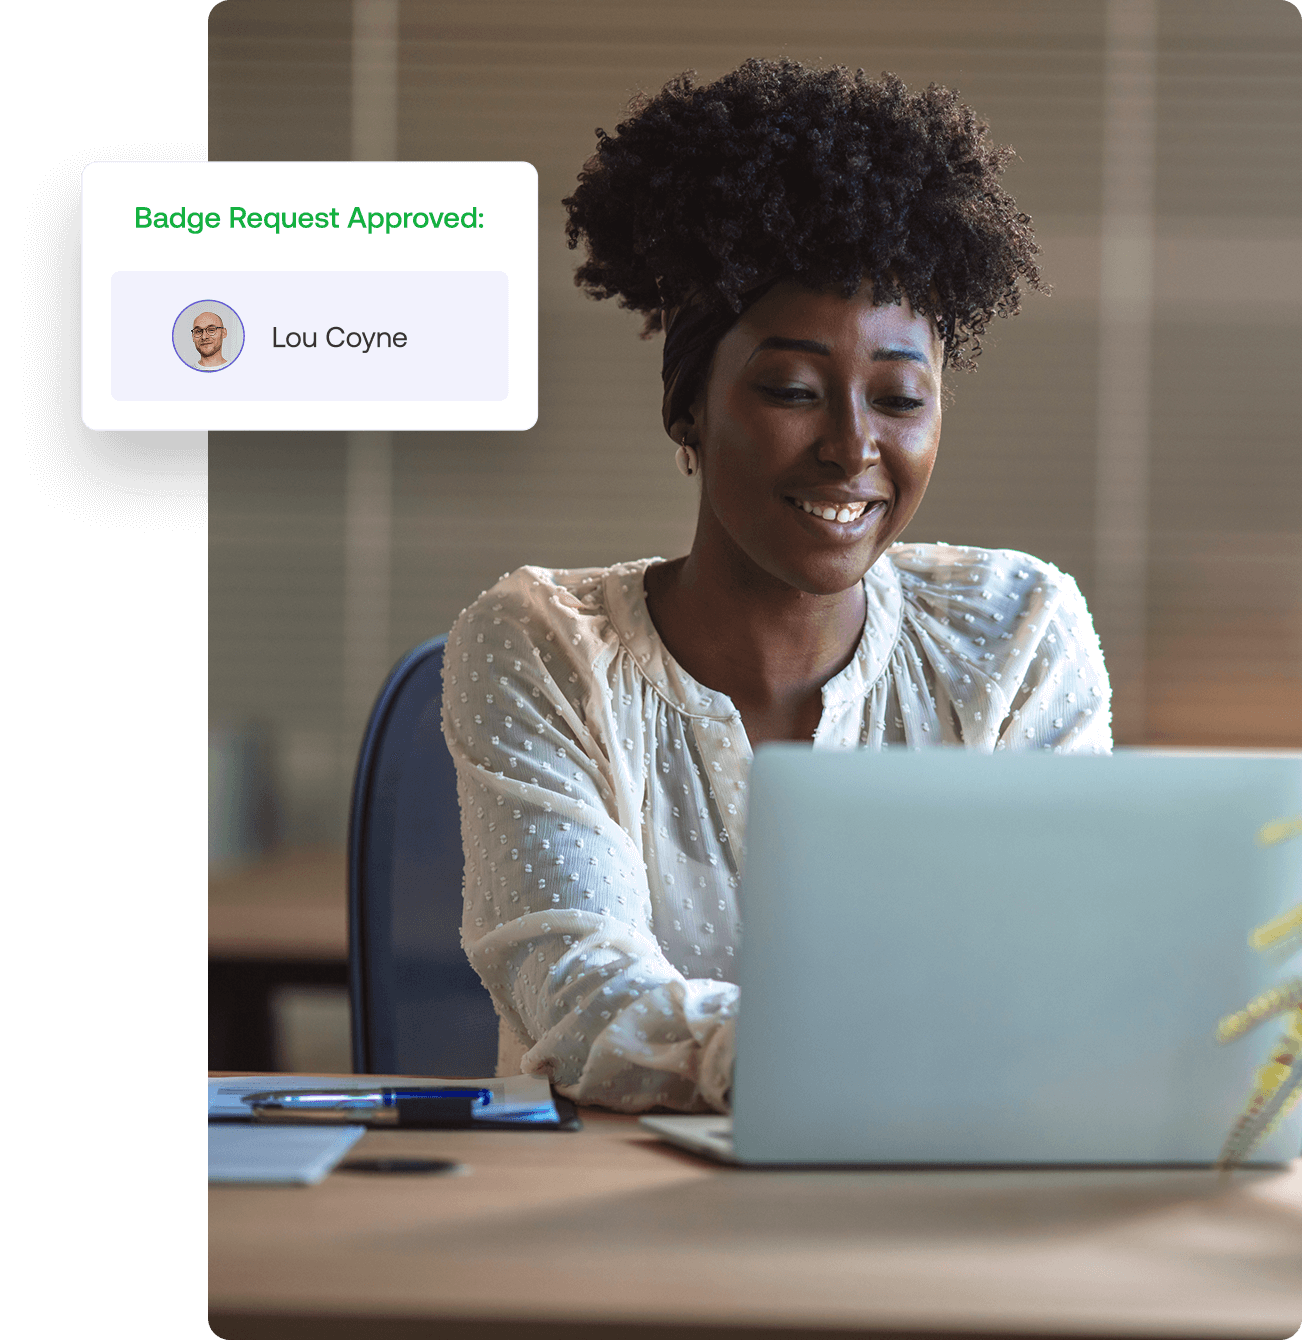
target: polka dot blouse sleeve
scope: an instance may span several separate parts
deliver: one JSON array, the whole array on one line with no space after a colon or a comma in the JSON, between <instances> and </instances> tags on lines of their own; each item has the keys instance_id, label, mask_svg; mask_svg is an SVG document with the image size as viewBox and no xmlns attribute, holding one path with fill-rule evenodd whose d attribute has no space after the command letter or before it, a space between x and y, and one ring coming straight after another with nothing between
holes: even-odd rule
<instances>
[{"instance_id":1,"label":"polka dot blouse sleeve","mask_svg":"<svg viewBox=\"0 0 1302 1340\"><path fill-rule=\"evenodd\" d=\"M1060 753L1111 753L1110 686L1100 646L1087 606L1074 580L1049 564L1038 564L1015 624L1015 632L1023 653L1016 667L1021 680L1010 685L1011 702L995 748L1038 748Z\"/></svg>"},{"instance_id":2,"label":"polka dot blouse sleeve","mask_svg":"<svg viewBox=\"0 0 1302 1340\"><path fill-rule=\"evenodd\" d=\"M513 1037L522 1070L546 1075L571 1099L634 1111L660 1105L686 1110L725 1108L731 1081L737 989L732 983L689 978L670 964L657 940L645 858L639 842L642 774L632 777L610 707L618 645L578 591L548 584L537 570L524 569L499 584L463 613L450 634L445 663L444 730L457 770L465 858L463 944L490 993L503 1023L503 1058Z\"/></svg>"},{"instance_id":3,"label":"polka dot blouse sleeve","mask_svg":"<svg viewBox=\"0 0 1302 1340\"><path fill-rule=\"evenodd\" d=\"M977 751L1045 749L1061 753L1107 753L1111 751L1109 683L1102 652L1083 598L1073 579L1048 563L1019 551L922 544L895 546L887 555L902 584L903 628L894 658L902 664L895 674L904 743L915 747L951 742ZM930 703L934 710L928 720L918 716Z\"/></svg>"}]
</instances>

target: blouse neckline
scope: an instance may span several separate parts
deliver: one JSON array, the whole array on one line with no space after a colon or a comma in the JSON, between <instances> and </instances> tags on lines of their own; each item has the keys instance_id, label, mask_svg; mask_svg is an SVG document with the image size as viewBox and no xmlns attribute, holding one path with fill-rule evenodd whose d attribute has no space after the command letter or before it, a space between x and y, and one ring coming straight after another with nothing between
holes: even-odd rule
<instances>
[{"instance_id":1,"label":"blouse neckline","mask_svg":"<svg viewBox=\"0 0 1302 1340\"><path fill-rule=\"evenodd\" d=\"M614 565L606 571L604 581L605 607L613 628L651 688L671 706L689 716L722 721L740 721L740 713L727 695L699 683L674 660L654 626L646 602L644 575L650 566L665 560L652 557ZM863 577L866 610L864 627L852 660L822 687L823 715L851 702L861 702L885 669L902 631L903 599L900 577L887 551Z\"/></svg>"}]
</instances>

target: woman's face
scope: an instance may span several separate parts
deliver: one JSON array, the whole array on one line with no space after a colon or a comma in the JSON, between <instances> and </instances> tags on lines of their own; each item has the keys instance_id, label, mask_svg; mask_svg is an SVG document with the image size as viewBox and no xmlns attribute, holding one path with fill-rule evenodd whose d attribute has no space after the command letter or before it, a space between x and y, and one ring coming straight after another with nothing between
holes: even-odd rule
<instances>
[{"instance_id":1,"label":"woman's face","mask_svg":"<svg viewBox=\"0 0 1302 1340\"><path fill-rule=\"evenodd\" d=\"M832 594L853 587L911 520L927 487L939 441L942 348L930 319L916 315L908 303L873 306L870 282L850 300L784 280L748 309L718 345L703 398L693 407L688 439L699 446L702 474L701 539L803 593Z\"/></svg>"}]
</instances>

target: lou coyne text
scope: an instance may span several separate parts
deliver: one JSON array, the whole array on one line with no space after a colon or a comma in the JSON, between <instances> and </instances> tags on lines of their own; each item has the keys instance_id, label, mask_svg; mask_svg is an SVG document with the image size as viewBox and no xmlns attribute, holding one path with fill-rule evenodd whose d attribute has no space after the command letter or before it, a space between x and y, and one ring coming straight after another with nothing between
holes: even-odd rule
<instances>
[{"instance_id":1,"label":"lou coyne text","mask_svg":"<svg viewBox=\"0 0 1302 1340\"><path fill-rule=\"evenodd\" d=\"M370 332L346 331L341 326L333 326L325 333L325 344L332 348L360 349L362 353L369 353L372 349L387 348L405 348L408 338L405 332L374 331ZM285 348L317 349L318 345L317 331L287 331L284 337L279 336L278 328L273 325L273 347L278 349Z\"/></svg>"}]
</instances>

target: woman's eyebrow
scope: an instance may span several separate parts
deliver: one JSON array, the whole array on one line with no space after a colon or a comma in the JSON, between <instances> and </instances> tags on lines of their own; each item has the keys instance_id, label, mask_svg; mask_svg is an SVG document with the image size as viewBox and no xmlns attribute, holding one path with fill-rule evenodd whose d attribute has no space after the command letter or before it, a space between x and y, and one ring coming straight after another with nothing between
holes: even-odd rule
<instances>
[{"instance_id":1,"label":"woman's eyebrow","mask_svg":"<svg viewBox=\"0 0 1302 1340\"><path fill-rule=\"evenodd\" d=\"M924 354L917 350L910 348L876 348L872 354L872 361L912 361L929 366L931 362Z\"/></svg>"},{"instance_id":2,"label":"woman's eyebrow","mask_svg":"<svg viewBox=\"0 0 1302 1340\"><path fill-rule=\"evenodd\" d=\"M832 353L830 347L817 341L776 336L764 338L754 349L748 362L760 352L771 349L783 351L806 352L828 356Z\"/></svg>"},{"instance_id":3,"label":"woman's eyebrow","mask_svg":"<svg viewBox=\"0 0 1302 1340\"><path fill-rule=\"evenodd\" d=\"M748 361L765 350L774 350L812 353L827 356L832 352L830 347L818 341L777 336L770 336L758 343ZM872 361L911 361L930 367L930 361L923 352L907 347L877 347L871 354Z\"/></svg>"}]
</instances>

